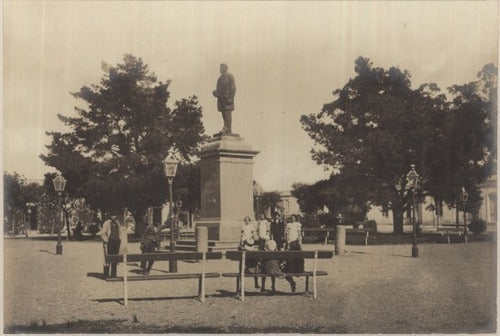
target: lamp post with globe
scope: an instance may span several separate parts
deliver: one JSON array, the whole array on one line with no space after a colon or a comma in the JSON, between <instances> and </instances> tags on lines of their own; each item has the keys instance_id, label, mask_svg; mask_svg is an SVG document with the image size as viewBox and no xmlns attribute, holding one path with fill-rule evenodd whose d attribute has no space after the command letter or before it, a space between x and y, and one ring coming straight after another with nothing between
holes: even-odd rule
<instances>
[{"instance_id":1,"label":"lamp post with globe","mask_svg":"<svg viewBox=\"0 0 500 336\"><path fill-rule=\"evenodd\" d=\"M464 238L464 239L467 244L467 234L466 215L466 204L468 200L468 196L469 196L465 188L466 187L462 187L462 202L463 212Z\"/></svg>"},{"instance_id":2,"label":"lamp post with globe","mask_svg":"<svg viewBox=\"0 0 500 336\"><path fill-rule=\"evenodd\" d=\"M172 215L173 190L173 178L175 177L177 169L179 162L171 151L163 161L164 171L168 181L169 191L169 206L170 228L170 252L175 252L174 221L171 217ZM173 273L177 271L177 262L174 260L169 260L169 271Z\"/></svg>"},{"instance_id":3,"label":"lamp post with globe","mask_svg":"<svg viewBox=\"0 0 500 336\"><path fill-rule=\"evenodd\" d=\"M419 257L419 250L417 244L417 226L415 213L416 211L416 200L415 196L417 188L418 188L419 176L415 169L415 165L411 163L411 168L406 177L407 177L408 186L412 193L412 206L413 210L412 212L413 234L412 257Z\"/></svg>"},{"instance_id":4,"label":"lamp post with globe","mask_svg":"<svg viewBox=\"0 0 500 336\"><path fill-rule=\"evenodd\" d=\"M66 182L67 182L62 175L57 175L53 180L54 189L58 194L58 210L61 215L62 211L62 194L65 188ZM60 219L61 222L59 223L57 233L58 231L56 250L56 254L58 255L62 255L63 253L63 249L61 241L61 230L63 226L64 222L64 215L61 221Z\"/></svg>"}]
</instances>

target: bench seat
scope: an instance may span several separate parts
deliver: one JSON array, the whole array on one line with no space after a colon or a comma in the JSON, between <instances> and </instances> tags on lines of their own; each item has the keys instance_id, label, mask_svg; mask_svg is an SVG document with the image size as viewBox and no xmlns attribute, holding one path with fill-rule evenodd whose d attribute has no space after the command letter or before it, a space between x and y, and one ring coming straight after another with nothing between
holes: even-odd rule
<instances>
[{"instance_id":1,"label":"bench seat","mask_svg":"<svg viewBox=\"0 0 500 336\"><path fill-rule=\"evenodd\" d=\"M466 243L468 243L468 239L467 235L470 233L468 231L466 236L465 234L464 236L464 231L463 227L458 227L458 229L455 225L451 226L445 225L440 228L438 228L437 232L441 233L442 236L446 236L449 245L451 242L450 237L453 236L464 237L465 244Z\"/></svg>"},{"instance_id":2,"label":"bench seat","mask_svg":"<svg viewBox=\"0 0 500 336\"><path fill-rule=\"evenodd\" d=\"M194 273L180 274L174 273L176 274L154 275L130 276L127 277L127 281L138 281L159 280L164 280L187 279L197 279L203 276L201 273ZM120 277L109 277L105 279L108 282L120 282L125 280L121 275ZM205 278L216 278L220 277L220 273L205 273Z\"/></svg>"},{"instance_id":3,"label":"bench seat","mask_svg":"<svg viewBox=\"0 0 500 336\"><path fill-rule=\"evenodd\" d=\"M206 267L206 260L217 260L222 258L222 252L156 252L154 253L128 254L120 255L105 255L105 263L122 263L123 269L123 276L115 277L105 277L106 282L122 282L124 289L124 304L127 305L128 301L128 281L134 281L163 280L188 279L198 279L198 292L201 302L205 302L205 278L216 278L220 277L220 273L209 273L205 271ZM135 262L162 261L184 261L186 260L200 261L201 273L185 273L187 274L172 273L160 275L144 275L128 276L128 262Z\"/></svg>"},{"instance_id":4,"label":"bench seat","mask_svg":"<svg viewBox=\"0 0 500 336\"><path fill-rule=\"evenodd\" d=\"M260 261L273 259L280 260L309 259L313 259L313 271L307 272L294 273L284 274L287 275L300 277L302 276L306 278L306 293L308 293L309 283L309 277L313 277L313 298L317 299L316 277L320 275L327 275L326 272L317 270L317 263L318 259L329 259L333 257L333 251L303 251L299 250L279 251L237 251L227 251L225 255L226 259L240 262L239 263L239 272L225 273L222 274L223 277L231 277L236 278L236 293L240 292L239 298L243 301L245 296L244 283L245 278L269 277L269 274L261 273L247 273L245 268L246 260L256 260Z\"/></svg>"}]
</instances>

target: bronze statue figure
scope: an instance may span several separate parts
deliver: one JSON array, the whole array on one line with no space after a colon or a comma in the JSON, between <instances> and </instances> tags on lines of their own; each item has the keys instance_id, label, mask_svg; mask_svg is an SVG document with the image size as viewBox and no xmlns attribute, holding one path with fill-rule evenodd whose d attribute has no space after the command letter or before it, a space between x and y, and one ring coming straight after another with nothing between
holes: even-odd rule
<instances>
[{"instance_id":1,"label":"bronze statue figure","mask_svg":"<svg viewBox=\"0 0 500 336\"><path fill-rule=\"evenodd\" d=\"M221 74L217 82L216 90L213 91L213 95L217 98L217 108L222 114L224 126L220 134L232 134L231 128L232 116L231 114L234 109L234 98L236 90L234 78L232 74L228 73L228 66L225 64L220 64L220 72Z\"/></svg>"}]
</instances>

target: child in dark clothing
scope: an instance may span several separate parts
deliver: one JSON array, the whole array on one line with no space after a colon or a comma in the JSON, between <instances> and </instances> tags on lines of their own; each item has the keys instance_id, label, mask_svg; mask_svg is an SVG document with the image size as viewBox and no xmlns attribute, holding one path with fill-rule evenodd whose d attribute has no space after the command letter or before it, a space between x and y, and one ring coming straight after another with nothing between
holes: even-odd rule
<instances>
[{"instance_id":1,"label":"child in dark clothing","mask_svg":"<svg viewBox=\"0 0 500 336\"><path fill-rule=\"evenodd\" d=\"M294 259L291 259L287 260L285 268L285 272L288 273L300 273L304 272L304 259L302 258L298 258ZM289 244L289 250L301 251L301 246L299 241L294 241ZM296 284L292 276L286 276L285 278L290 284L292 293L296 293Z\"/></svg>"}]
</instances>

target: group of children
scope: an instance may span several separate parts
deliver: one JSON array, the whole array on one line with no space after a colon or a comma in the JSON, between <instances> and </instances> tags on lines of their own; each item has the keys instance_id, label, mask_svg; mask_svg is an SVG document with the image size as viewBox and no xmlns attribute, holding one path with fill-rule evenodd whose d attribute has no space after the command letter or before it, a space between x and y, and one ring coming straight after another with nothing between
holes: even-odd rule
<instances>
[{"instance_id":1,"label":"group of children","mask_svg":"<svg viewBox=\"0 0 500 336\"><path fill-rule=\"evenodd\" d=\"M291 216L289 222L285 224L285 221L280 217L279 213L275 213L270 224L262 215L257 222L252 222L250 218L246 217L243 224L240 243L240 249L250 251L263 250L267 251L286 250L301 250L302 238L301 224L297 220L297 216ZM276 259L267 259L262 261L247 259L245 266L247 273L264 273L271 276L272 286L272 291L275 292L275 278L285 278L290 284L292 293L296 292L296 284L291 276L285 276L285 273L299 273L304 271L304 259L291 259L284 262ZM261 282L261 292L265 291L265 283L266 277L262 277ZM258 279L254 278L255 288L259 288Z\"/></svg>"}]
</instances>

